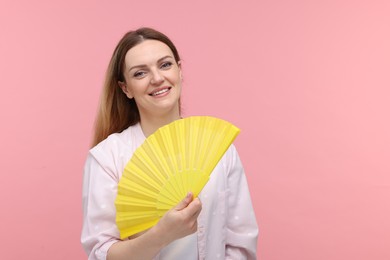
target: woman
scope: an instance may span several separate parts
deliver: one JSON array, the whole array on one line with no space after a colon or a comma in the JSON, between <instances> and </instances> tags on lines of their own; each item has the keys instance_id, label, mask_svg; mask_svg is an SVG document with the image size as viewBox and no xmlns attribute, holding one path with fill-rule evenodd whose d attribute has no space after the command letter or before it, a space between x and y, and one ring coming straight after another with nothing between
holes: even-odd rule
<instances>
[{"instance_id":1,"label":"woman","mask_svg":"<svg viewBox=\"0 0 390 260\"><path fill-rule=\"evenodd\" d=\"M146 231L124 240L119 240L119 232L116 226L114 201L117 193L117 185L125 166L138 146L142 144L145 139L159 128L180 118L180 100L182 79L180 58L177 49L164 34L149 28L140 29L126 33L117 46L110 61L95 127L94 147L90 150L85 165L83 185L83 200L84 218L81 242L90 259L240 259L255 259L258 230L243 169L235 147L231 146L216 167L199 197L194 199L190 193L175 207L166 213L155 226Z\"/></svg>"}]
</instances>

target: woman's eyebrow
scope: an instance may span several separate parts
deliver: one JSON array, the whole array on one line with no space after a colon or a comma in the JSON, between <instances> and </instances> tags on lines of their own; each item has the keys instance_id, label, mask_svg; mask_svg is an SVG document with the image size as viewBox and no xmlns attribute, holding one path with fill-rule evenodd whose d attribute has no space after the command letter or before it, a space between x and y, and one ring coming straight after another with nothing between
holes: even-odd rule
<instances>
[{"instance_id":1,"label":"woman's eyebrow","mask_svg":"<svg viewBox=\"0 0 390 260\"><path fill-rule=\"evenodd\" d=\"M135 68L143 68L147 66L142 64L141 65L137 65L130 67L128 71L130 71ZM163 57L159 59L158 59L157 63L158 63L167 58L173 58L172 56L168 55L167 55Z\"/></svg>"}]
</instances>

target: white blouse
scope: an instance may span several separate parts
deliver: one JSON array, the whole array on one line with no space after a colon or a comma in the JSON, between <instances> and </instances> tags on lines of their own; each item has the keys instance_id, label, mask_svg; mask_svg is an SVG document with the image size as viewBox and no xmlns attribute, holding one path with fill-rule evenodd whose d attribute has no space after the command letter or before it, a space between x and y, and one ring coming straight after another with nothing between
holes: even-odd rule
<instances>
[{"instance_id":1,"label":"white blouse","mask_svg":"<svg viewBox=\"0 0 390 260\"><path fill-rule=\"evenodd\" d=\"M256 253L258 229L244 171L235 147L232 145L225 154L212 173L208 182L199 195L202 205L202 210L198 218L198 228L195 234L174 242L162 249L155 259L232 259L236 260L245 259L256 259ZM83 182L83 225L81 237L81 242L90 260L106 259L107 252L111 245L120 240L115 220L116 209L114 203L117 193L117 186L125 166L135 151L144 142L145 138L139 123L121 132L113 134L90 150L85 163Z\"/></svg>"},{"instance_id":2,"label":"white blouse","mask_svg":"<svg viewBox=\"0 0 390 260\"><path fill-rule=\"evenodd\" d=\"M190 235L183 238L177 240L169 244L169 245L162 249L158 256L157 255L156 259L178 259L193 260L197 260L198 258L197 238L197 234L195 233Z\"/></svg>"}]
</instances>

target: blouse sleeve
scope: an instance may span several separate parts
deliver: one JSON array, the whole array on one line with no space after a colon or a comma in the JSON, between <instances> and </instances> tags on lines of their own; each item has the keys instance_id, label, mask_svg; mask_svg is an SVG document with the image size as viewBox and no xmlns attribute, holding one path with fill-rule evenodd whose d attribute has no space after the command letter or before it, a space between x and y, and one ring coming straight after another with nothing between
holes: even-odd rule
<instances>
[{"instance_id":1,"label":"blouse sleeve","mask_svg":"<svg viewBox=\"0 0 390 260\"><path fill-rule=\"evenodd\" d=\"M83 225L81 237L81 242L84 249L88 255L88 260L95 260L106 259L108 249L111 245L119 240L119 232L116 225L115 218L115 209L114 202L117 191L117 180L114 173L114 167L102 160L97 160L95 156L90 152L86 161L84 170L82 198L83 202Z\"/></svg>"},{"instance_id":2,"label":"blouse sleeve","mask_svg":"<svg viewBox=\"0 0 390 260\"><path fill-rule=\"evenodd\" d=\"M237 152L233 145L229 151L229 159L227 164L228 170L228 212L229 216L227 222L226 253L226 259L232 259L236 260L241 259L256 259L256 253L258 232L258 228L251 200L246 178L243 167Z\"/></svg>"}]
</instances>

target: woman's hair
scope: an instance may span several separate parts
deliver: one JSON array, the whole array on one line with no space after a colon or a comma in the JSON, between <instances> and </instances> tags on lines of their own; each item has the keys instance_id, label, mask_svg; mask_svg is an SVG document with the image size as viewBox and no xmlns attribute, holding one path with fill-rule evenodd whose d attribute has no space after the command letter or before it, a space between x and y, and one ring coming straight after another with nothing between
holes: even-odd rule
<instances>
[{"instance_id":1,"label":"woman's hair","mask_svg":"<svg viewBox=\"0 0 390 260\"><path fill-rule=\"evenodd\" d=\"M106 74L102 95L101 96L99 108L94 127L94 136L92 144L93 147L113 133L118 133L131 126L137 124L140 120L140 116L139 111L134 99L129 99L123 92L118 83L119 82L125 82L124 72L125 68L125 58L126 54L130 49L146 40L157 40L166 44L171 50L177 63L180 61L180 57L176 48L170 39L162 33L150 28L141 28L134 31L130 31L123 36L116 47L111 58Z\"/></svg>"}]
</instances>

